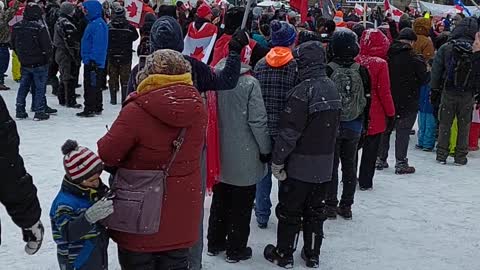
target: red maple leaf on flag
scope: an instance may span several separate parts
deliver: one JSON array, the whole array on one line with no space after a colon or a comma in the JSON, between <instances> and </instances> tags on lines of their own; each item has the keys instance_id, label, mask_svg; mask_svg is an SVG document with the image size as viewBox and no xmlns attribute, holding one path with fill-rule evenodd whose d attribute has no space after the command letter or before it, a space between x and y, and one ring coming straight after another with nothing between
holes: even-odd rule
<instances>
[{"instance_id":1,"label":"red maple leaf on flag","mask_svg":"<svg viewBox=\"0 0 480 270\"><path fill-rule=\"evenodd\" d=\"M128 12L128 17L132 18L136 16L138 9L138 8L135 2L133 0L131 4L132 5L127 6L126 9Z\"/></svg>"},{"instance_id":2,"label":"red maple leaf on flag","mask_svg":"<svg viewBox=\"0 0 480 270\"><path fill-rule=\"evenodd\" d=\"M204 48L202 47L196 47L195 50L190 56L200 61L202 60L205 55L204 52Z\"/></svg>"},{"instance_id":3,"label":"red maple leaf on flag","mask_svg":"<svg viewBox=\"0 0 480 270\"><path fill-rule=\"evenodd\" d=\"M394 9L392 12L394 16L395 16L399 17L403 15L403 12L397 9Z\"/></svg>"}]
</instances>

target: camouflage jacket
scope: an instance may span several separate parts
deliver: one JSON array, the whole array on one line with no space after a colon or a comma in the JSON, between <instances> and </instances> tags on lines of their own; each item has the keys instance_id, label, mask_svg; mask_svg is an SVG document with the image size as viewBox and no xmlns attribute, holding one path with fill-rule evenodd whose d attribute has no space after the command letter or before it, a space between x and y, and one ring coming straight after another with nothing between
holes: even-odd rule
<instances>
[{"instance_id":1,"label":"camouflage jacket","mask_svg":"<svg viewBox=\"0 0 480 270\"><path fill-rule=\"evenodd\" d=\"M17 12L18 11L20 2L19 1L15 1L15 3L13 7L11 7L4 11L0 11L0 43L9 43L10 41L11 28L8 24L13 18Z\"/></svg>"}]
</instances>

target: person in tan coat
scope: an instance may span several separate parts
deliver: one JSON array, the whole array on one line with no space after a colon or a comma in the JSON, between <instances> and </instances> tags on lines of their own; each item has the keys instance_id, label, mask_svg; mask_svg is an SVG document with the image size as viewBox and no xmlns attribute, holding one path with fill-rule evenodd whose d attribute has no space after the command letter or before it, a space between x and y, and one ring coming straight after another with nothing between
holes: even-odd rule
<instances>
[{"instance_id":1,"label":"person in tan coat","mask_svg":"<svg viewBox=\"0 0 480 270\"><path fill-rule=\"evenodd\" d=\"M431 23L430 19L424 18L417 18L413 24L413 29L417 37L417 41L414 43L413 48L416 53L420 54L424 57L427 62L434 57L435 48L432 41L429 37L429 30L431 27Z\"/></svg>"}]
</instances>

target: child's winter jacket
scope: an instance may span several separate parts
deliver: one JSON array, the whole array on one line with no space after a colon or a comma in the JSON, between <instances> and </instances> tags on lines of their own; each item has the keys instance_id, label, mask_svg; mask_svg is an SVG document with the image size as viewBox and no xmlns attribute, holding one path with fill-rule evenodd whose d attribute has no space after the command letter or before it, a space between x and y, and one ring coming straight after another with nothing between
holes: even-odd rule
<instances>
[{"instance_id":1,"label":"child's winter jacket","mask_svg":"<svg viewBox=\"0 0 480 270\"><path fill-rule=\"evenodd\" d=\"M104 227L97 223L91 224L86 220L85 215L86 210L102 197L107 188L103 185L97 190L83 188L70 182L65 178L63 181L60 191L52 204L50 215L54 240L57 244L57 257L61 270L104 270L108 269L108 260L107 253L108 241L108 236Z\"/></svg>"}]
</instances>

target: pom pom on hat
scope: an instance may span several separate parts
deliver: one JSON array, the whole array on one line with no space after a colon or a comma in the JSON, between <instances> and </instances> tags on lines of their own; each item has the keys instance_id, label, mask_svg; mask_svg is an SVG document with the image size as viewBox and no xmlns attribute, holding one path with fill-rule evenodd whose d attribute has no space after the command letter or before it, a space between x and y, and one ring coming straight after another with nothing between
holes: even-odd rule
<instances>
[{"instance_id":1,"label":"pom pom on hat","mask_svg":"<svg viewBox=\"0 0 480 270\"><path fill-rule=\"evenodd\" d=\"M79 184L97 174L101 173L103 169L103 163L100 159L94 152L89 149L85 147L79 146L77 142L73 140L67 140L61 148L62 152L64 155L63 162L66 174L70 181L76 184Z\"/></svg>"}]
</instances>

